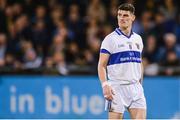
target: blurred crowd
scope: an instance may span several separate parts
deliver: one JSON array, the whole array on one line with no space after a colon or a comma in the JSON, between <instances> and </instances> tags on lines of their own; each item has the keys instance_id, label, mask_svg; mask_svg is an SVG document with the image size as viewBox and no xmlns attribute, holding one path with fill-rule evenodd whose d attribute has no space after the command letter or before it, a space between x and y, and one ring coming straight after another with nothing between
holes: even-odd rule
<instances>
[{"instance_id":1,"label":"blurred crowd","mask_svg":"<svg viewBox=\"0 0 180 120\"><path fill-rule=\"evenodd\" d=\"M176 75L180 74L180 11L178 7L177 0L132 0L0 0L0 73L21 73L25 71L28 73L34 72L47 74L54 73L63 75L83 73L91 74L97 74L97 66L100 46L102 41L105 36L113 31L117 27L117 22L116 18L117 12L117 8L120 3L127 2L134 4L136 9L136 19L133 26L133 31L141 35L144 43L143 62L145 69L145 75Z\"/></svg>"}]
</instances>

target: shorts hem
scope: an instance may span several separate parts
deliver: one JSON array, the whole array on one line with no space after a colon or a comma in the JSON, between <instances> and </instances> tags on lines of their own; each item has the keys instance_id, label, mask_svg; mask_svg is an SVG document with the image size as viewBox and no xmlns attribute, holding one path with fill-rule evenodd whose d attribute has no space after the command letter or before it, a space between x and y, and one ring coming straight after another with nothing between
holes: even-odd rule
<instances>
[{"instance_id":1,"label":"shorts hem","mask_svg":"<svg viewBox=\"0 0 180 120\"><path fill-rule=\"evenodd\" d=\"M146 111L147 107L129 107L129 109L134 108L141 109L145 109Z\"/></svg>"},{"instance_id":2,"label":"shorts hem","mask_svg":"<svg viewBox=\"0 0 180 120\"><path fill-rule=\"evenodd\" d=\"M124 114L124 110L122 113L122 111L114 110L112 111L107 111L110 112L119 113Z\"/></svg>"}]
</instances>

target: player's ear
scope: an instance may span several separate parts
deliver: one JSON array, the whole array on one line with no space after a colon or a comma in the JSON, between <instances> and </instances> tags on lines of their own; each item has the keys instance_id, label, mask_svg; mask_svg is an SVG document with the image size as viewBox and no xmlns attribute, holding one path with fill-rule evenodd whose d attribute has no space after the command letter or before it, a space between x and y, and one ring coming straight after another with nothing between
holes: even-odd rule
<instances>
[{"instance_id":1,"label":"player's ear","mask_svg":"<svg viewBox=\"0 0 180 120\"><path fill-rule=\"evenodd\" d=\"M119 9L117 12L116 18L117 17L118 20L118 13Z\"/></svg>"},{"instance_id":2,"label":"player's ear","mask_svg":"<svg viewBox=\"0 0 180 120\"><path fill-rule=\"evenodd\" d=\"M134 21L136 17L133 13L132 16L132 20Z\"/></svg>"}]
</instances>

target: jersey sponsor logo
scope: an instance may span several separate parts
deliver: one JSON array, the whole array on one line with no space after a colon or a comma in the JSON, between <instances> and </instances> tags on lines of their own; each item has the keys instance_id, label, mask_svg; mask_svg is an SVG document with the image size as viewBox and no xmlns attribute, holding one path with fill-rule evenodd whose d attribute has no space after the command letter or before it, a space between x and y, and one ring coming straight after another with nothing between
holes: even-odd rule
<instances>
[{"instance_id":1,"label":"jersey sponsor logo","mask_svg":"<svg viewBox=\"0 0 180 120\"><path fill-rule=\"evenodd\" d=\"M108 65L120 64L125 63L133 63L133 62L137 63L141 63L141 53L138 51L122 51L124 52L120 52L112 54L111 53L108 63Z\"/></svg>"},{"instance_id":2,"label":"jersey sponsor logo","mask_svg":"<svg viewBox=\"0 0 180 120\"><path fill-rule=\"evenodd\" d=\"M129 52L130 57L131 56L134 56L134 52Z\"/></svg>"}]
</instances>

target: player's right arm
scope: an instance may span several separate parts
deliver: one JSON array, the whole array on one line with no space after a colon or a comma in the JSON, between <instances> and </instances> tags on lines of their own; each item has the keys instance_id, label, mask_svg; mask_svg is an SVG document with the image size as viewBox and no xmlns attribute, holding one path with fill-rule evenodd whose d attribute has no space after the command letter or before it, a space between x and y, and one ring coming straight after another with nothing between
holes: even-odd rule
<instances>
[{"instance_id":1,"label":"player's right arm","mask_svg":"<svg viewBox=\"0 0 180 120\"><path fill-rule=\"evenodd\" d=\"M104 97L108 100L112 100L113 98L113 94L114 94L110 85L108 85L107 78L106 69L110 54L100 53L100 55L98 65L98 75L102 86Z\"/></svg>"}]
</instances>

